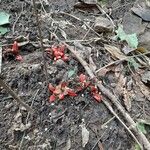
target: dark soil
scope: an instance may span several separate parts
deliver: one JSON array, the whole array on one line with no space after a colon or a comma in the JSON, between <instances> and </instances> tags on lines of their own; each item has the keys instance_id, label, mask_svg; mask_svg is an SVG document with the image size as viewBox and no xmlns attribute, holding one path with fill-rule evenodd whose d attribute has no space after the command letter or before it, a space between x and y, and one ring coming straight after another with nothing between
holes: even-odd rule
<instances>
[{"instance_id":1,"label":"dark soil","mask_svg":"<svg viewBox=\"0 0 150 150\"><path fill-rule=\"evenodd\" d=\"M16 149L17 150L67 150L66 144L69 139L71 140L71 150L92 150L101 150L100 145L105 150L129 150L134 149L135 142L123 126L115 118L111 119L113 116L103 104L96 101L87 90L80 92L77 97L67 97L62 101L57 101L51 104L48 101L50 93L47 90L45 75L43 68L43 61L41 49L38 43L39 39L38 34L34 11L31 1L6 0L1 2L0 9L6 11L11 15L9 28L11 30L4 36L0 37L4 51L11 45L18 36L28 36L30 43L20 47L20 53L23 57L23 62L16 61L12 56L4 57L2 68L2 74L3 78L18 95L29 105L36 111L33 115L28 115L27 111L16 103L8 93L4 89L0 88L0 150ZM69 21L73 26L64 29L67 35L69 40L79 40L83 38L87 31L83 28L83 22L77 20L69 16L59 13L61 10L88 22L92 25L95 16L100 12L92 10L88 11L76 9L72 6L78 1L72 0L51 0L47 6L43 0L43 5L48 13L53 12L52 18L56 21ZM76 59L68 51L70 62L61 63L54 63L48 56L46 59L48 67L48 79L50 83L57 85L61 81L67 80L67 72L77 66L77 74L84 73L85 71ZM111 61L110 54L103 49L103 44L113 42L107 39L99 42L83 42L84 46L88 46L93 47L93 58L98 69ZM50 30L52 33L55 29L57 34L63 41L64 39L59 30L56 30L56 26L51 26L51 22L48 16L44 16L43 10L41 4L37 3L38 10L41 18L44 17L44 21L41 20L42 35L44 39L49 39L49 42L44 44L53 45L56 41L50 39L51 35ZM149 118L150 110L149 111L150 102L146 100L140 102L135 98L132 102L132 108L130 114L135 120L139 118L144 119ZM111 17L115 20L119 19L131 8L133 3L130 1L124 1L117 6L112 8L112 13ZM90 134L89 141L85 148L82 148L81 126L83 119ZM23 131L14 129L16 122L15 117L20 112L21 114L19 123L25 124L30 123L30 127ZM106 87L107 87L113 91L113 86L111 86L114 77L113 72L102 78L102 79ZM91 30L86 39L94 38L98 37ZM106 5L109 9L116 0L112 0ZM13 25L20 13L22 13L15 24L14 33L12 29ZM132 74L127 70L129 78ZM110 120L109 122L103 127L103 124ZM99 138L100 138L98 144L96 144ZM98 57L96 57L97 53L98 49ZM102 100L106 100L104 96ZM39 66L34 68L35 65Z\"/></svg>"}]
</instances>

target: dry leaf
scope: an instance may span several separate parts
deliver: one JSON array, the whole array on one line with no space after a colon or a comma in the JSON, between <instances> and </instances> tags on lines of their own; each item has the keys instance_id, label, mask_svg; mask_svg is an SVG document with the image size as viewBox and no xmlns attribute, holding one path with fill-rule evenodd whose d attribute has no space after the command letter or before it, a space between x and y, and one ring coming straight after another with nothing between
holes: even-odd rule
<instances>
[{"instance_id":1,"label":"dry leaf","mask_svg":"<svg viewBox=\"0 0 150 150\"><path fill-rule=\"evenodd\" d=\"M131 111L131 103L130 92L126 90L128 89L124 88L123 94L124 96L123 101L124 99L124 104L127 110L130 111Z\"/></svg>"},{"instance_id":2,"label":"dry leaf","mask_svg":"<svg viewBox=\"0 0 150 150\"><path fill-rule=\"evenodd\" d=\"M82 147L85 147L89 140L89 131L86 129L85 124L81 124L80 126L82 129Z\"/></svg>"},{"instance_id":3,"label":"dry leaf","mask_svg":"<svg viewBox=\"0 0 150 150\"><path fill-rule=\"evenodd\" d=\"M124 104L127 110L130 111L131 109L131 97L132 93L129 93L131 92L127 90L128 87L126 86L127 82L127 77L126 77L122 74L123 66L121 63L120 65L118 65L115 69L115 75L118 79L118 82L116 86L115 90L117 94L118 95L123 96L123 98Z\"/></svg>"},{"instance_id":4,"label":"dry leaf","mask_svg":"<svg viewBox=\"0 0 150 150\"><path fill-rule=\"evenodd\" d=\"M108 45L105 44L104 47L112 56L118 59L122 59L120 60L125 59L127 58L120 50L120 49L114 46Z\"/></svg>"},{"instance_id":5,"label":"dry leaf","mask_svg":"<svg viewBox=\"0 0 150 150\"><path fill-rule=\"evenodd\" d=\"M137 86L138 86L143 95L150 101L150 91L147 86L145 86L138 75L137 74L134 78L135 81Z\"/></svg>"},{"instance_id":6,"label":"dry leaf","mask_svg":"<svg viewBox=\"0 0 150 150\"><path fill-rule=\"evenodd\" d=\"M64 30L63 30L59 28L61 34L64 38L66 40L67 39L67 35Z\"/></svg>"}]
</instances>

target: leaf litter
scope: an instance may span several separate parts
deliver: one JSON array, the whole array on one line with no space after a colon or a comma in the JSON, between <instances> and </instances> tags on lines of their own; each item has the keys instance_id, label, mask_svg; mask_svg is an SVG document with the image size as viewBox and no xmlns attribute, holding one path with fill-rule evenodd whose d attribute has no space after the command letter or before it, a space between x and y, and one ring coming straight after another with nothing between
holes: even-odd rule
<instances>
[{"instance_id":1,"label":"leaf litter","mask_svg":"<svg viewBox=\"0 0 150 150\"><path fill-rule=\"evenodd\" d=\"M36 40L38 39L35 33L31 29L28 41L19 46L20 42L14 36L11 40L8 54L9 53L14 56L12 60L8 59L4 56L4 73L9 83L14 89L18 89L18 94L26 95L29 89L32 89L31 92L38 87L41 91L36 100L33 107L42 115L35 114L34 117L29 118L34 125L24 130L19 127L19 130L25 131L29 129L32 137L32 132L30 129L34 131L33 141L43 144L44 140L48 146L54 149L58 148L63 149L64 144L66 149L77 148L81 143L82 138L82 147L89 149L96 143L97 139L91 130L93 129L92 124L96 126L98 136L102 139L98 143L102 143L105 149L110 149L109 145L113 145L111 149L116 149L120 144L123 149L130 149L132 145L127 135L124 131L124 128L117 126L115 120L109 122L108 125L107 132L102 138L101 134L103 131L100 126L111 116L101 103L98 105L93 101L89 100L94 99L98 102L104 101L101 93L98 89L94 80L87 77L83 68L77 61L73 55L69 53L67 49L63 44L58 42L55 38L46 37L44 44L48 68L49 86L48 84L49 90L48 92L49 96L45 96L44 85L45 81L41 69L43 66L41 64L42 60L41 53L37 58L39 47ZM136 34L126 34L122 28L117 30L117 35L120 41L113 41L109 36L102 32L102 37L99 44L88 39L95 37L91 32L85 33L88 29L88 26L83 23L88 17L88 24L92 23L96 16L89 17L90 14L85 15L79 14L77 9L75 14L70 14L76 16L83 17L83 22L81 23L68 16L69 17L60 16L61 11L55 13L51 12L49 18L45 16L45 21L53 19L52 26L49 27L51 31L59 35L62 39L62 41L66 40L75 50L79 52L82 57L88 62L90 67L93 72L97 69L103 67L103 75L98 75L102 83L106 85L110 89L123 97L118 97L128 111L137 118L136 114L140 111L135 107L135 103L141 105L140 101L136 102L136 98L135 90L138 94L141 90L147 98L148 96L149 90L146 83L143 81L147 81L147 78L141 82L139 82L142 78L138 78L136 82L133 79L137 77L130 77L143 67L148 68L142 64L143 58L139 57L141 62L137 59L128 60L128 56L132 56L142 51L138 51L138 38ZM80 126L82 117L86 120L81 127L82 133L78 133L76 129ZM131 63L128 63L121 61L105 68L111 61L124 60ZM124 146L123 141L118 138L114 138L115 134L123 137L125 142L128 147ZM23 142L24 149L28 149L28 145L32 147L28 140ZM91 2L84 1L84 3L91 7ZM24 109L22 120L26 117L26 113ZM25 97L28 103L31 104L31 99ZM124 66L119 70L118 64L122 64ZM145 102L146 111L147 113L148 101ZM47 34L47 31L43 30L44 38ZM22 64L13 60L22 60L23 64ZM113 79L109 78L107 74L112 74ZM20 28L18 28L19 34L23 33ZM138 88L135 88L135 84L142 86ZM2 46L4 53L7 48ZM21 23L21 19L19 19L17 25ZM62 64L57 64L60 59ZM17 71L19 67L23 71ZM53 103L47 103L48 99ZM63 5L60 1L58 6ZM31 58L27 60L28 54ZM7 66L10 62L12 66ZM31 67L36 65L41 67ZM28 15L30 16L30 11L28 11ZM115 83L115 89L112 83ZM42 4L46 4L44 0ZM142 53L146 53L145 49ZM13 109L17 109L15 105ZM11 115L13 111L9 111ZM51 112L55 111L55 115ZM84 125L88 123L88 127ZM115 144L111 144L112 140ZM75 65L78 68L74 69ZM67 78L64 77L66 73ZM81 28L85 26L87 28ZM116 33L110 33L114 35ZM84 40L80 40L84 37ZM145 92L145 88L148 90ZM5 123L1 121L3 125ZM37 127L40 129L37 131ZM81 139L79 135L82 135ZM2 90L2 95L4 95Z\"/></svg>"}]
</instances>

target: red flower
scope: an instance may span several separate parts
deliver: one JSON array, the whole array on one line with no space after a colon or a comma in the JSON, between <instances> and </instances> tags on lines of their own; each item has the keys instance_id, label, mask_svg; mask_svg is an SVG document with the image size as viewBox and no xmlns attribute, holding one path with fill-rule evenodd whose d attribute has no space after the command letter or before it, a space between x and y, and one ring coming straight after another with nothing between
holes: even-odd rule
<instances>
[{"instance_id":1,"label":"red flower","mask_svg":"<svg viewBox=\"0 0 150 150\"><path fill-rule=\"evenodd\" d=\"M79 79L80 82L82 83L86 82L86 77L87 79L86 75L82 74L80 74Z\"/></svg>"},{"instance_id":2,"label":"red flower","mask_svg":"<svg viewBox=\"0 0 150 150\"><path fill-rule=\"evenodd\" d=\"M55 89L52 85L50 82L48 87L51 92L54 92L55 90Z\"/></svg>"},{"instance_id":3,"label":"red flower","mask_svg":"<svg viewBox=\"0 0 150 150\"><path fill-rule=\"evenodd\" d=\"M78 95L72 90L70 89L67 90L69 96L73 96L73 97Z\"/></svg>"},{"instance_id":4,"label":"red flower","mask_svg":"<svg viewBox=\"0 0 150 150\"><path fill-rule=\"evenodd\" d=\"M54 94L50 96L49 101L50 102L54 102L56 98L56 96Z\"/></svg>"},{"instance_id":5,"label":"red flower","mask_svg":"<svg viewBox=\"0 0 150 150\"><path fill-rule=\"evenodd\" d=\"M53 55L53 59L55 60L62 59L63 61L67 61L68 59L68 58L65 54L65 45L61 45L57 46L52 46L52 48L48 48L44 51L48 52L46 53L49 54Z\"/></svg>"},{"instance_id":6,"label":"red flower","mask_svg":"<svg viewBox=\"0 0 150 150\"><path fill-rule=\"evenodd\" d=\"M21 61L23 61L23 57L21 55L17 55L16 58L16 60Z\"/></svg>"},{"instance_id":7,"label":"red flower","mask_svg":"<svg viewBox=\"0 0 150 150\"><path fill-rule=\"evenodd\" d=\"M19 49L17 41L14 41L12 48L12 53L16 55L17 53L18 55Z\"/></svg>"},{"instance_id":8,"label":"red flower","mask_svg":"<svg viewBox=\"0 0 150 150\"><path fill-rule=\"evenodd\" d=\"M67 83L65 82L63 82L61 83L55 87L54 88L50 82L49 84L48 88L49 86L49 91L53 93L52 94L49 99L49 102L52 102L56 100L57 97L59 100L63 100L65 96L66 95L73 96L77 96L77 95L73 90L68 87L67 88Z\"/></svg>"},{"instance_id":9,"label":"red flower","mask_svg":"<svg viewBox=\"0 0 150 150\"><path fill-rule=\"evenodd\" d=\"M63 100L65 96L64 95L62 92L60 95L59 93L59 99L62 100Z\"/></svg>"},{"instance_id":10,"label":"red flower","mask_svg":"<svg viewBox=\"0 0 150 150\"><path fill-rule=\"evenodd\" d=\"M99 102L101 102L102 98L102 96L98 93L93 93L93 96L95 99L96 100Z\"/></svg>"}]
</instances>

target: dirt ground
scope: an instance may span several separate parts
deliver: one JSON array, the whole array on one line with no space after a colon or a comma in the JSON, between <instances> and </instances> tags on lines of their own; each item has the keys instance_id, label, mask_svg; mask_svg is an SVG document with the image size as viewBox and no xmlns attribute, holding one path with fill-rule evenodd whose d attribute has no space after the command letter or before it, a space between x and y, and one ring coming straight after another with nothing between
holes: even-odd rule
<instances>
[{"instance_id":1,"label":"dirt ground","mask_svg":"<svg viewBox=\"0 0 150 150\"><path fill-rule=\"evenodd\" d=\"M14 41L14 40L20 36L28 38L30 42L20 47L20 53L23 57L23 61L21 62L15 60L13 56L8 56L3 58L2 71L3 78L18 95L29 105L34 109L34 114L30 115L23 107L19 106L15 100L2 88L0 90L0 150L6 150L10 149L15 150L67 150L68 143L71 142L71 150L135 150L135 142L128 132L120 123L109 111L102 102L98 103L91 95L87 89L80 91L76 97L66 96L64 100L51 103L48 101L50 94L47 90L46 80L43 69L43 59L41 50L39 44L39 39L35 15L33 8L32 2L28 0L6 0L0 2L0 10L10 13L10 25L7 27L11 30L0 38L3 45L3 50L7 49ZM44 11L40 2L35 3L39 12L40 23L42 30L42 34L45 45L53 45L57 40L51 40L51 32L55 32L63 42L64 38L58 27L62 25L62 21L68 21L71 25L68 27L63 29L67 35L68 41L81 40L87 32L82 21L86 22L92 25L96 16L100 15L100 11L93 9L85 9L75 8L76 0L50 0L46 1L42 0L44 8ZM68 80L66 73L76 67L77 74L85 73L85 70L71 53L67 51L70 58L69 62L59 62L53 63L53 60L48 57L46 57L48 76L48 82L56 86L59 82ZM103 48L104 44L109 44L113 43L107 36L103 35L103 40L95 42L87 41L81 41L84 46L88 47L92 47L92 57L98 69L107 64L112 60L110 54ZM135 91L136 95L132 101L132 106L129 113L135 121L138 119L150 119L150 102L142 94L138 93L139 89L139 86L134 86L132 91ZM126 12L128 12L133 5L135 1L125 0L119 3L119 6L115 6L116 0L109 0L105 8L112 8L111 18L116 22L123 17ZM118 84L113 71L111 71L103 77L98 77L103 81L104 85L117 95L119 98L119 94L114 89L114 84ZM80 125L84 122L90 134L89 140L84 149L82 146L82 140L81 129ZM128 67L126 63L123 63L125 73L129 80L134 76ZM91 30L85 39L97 38L97 35L93 32ZM83 21L78 20L77 20L71 16L77 16ZM51 13L51 16L54 22L52 27L52 21L48 13ZM123 119L115 107L112 105L117 113ZM83 51L83 55L86 58L87 53ZM125 107L121 97L120 95L120 100L124 107ZM67 43L73 46L73 41ZM140 70L143 73L148 68ZM66 15L60 12L64 12L71 15ZM103 96L103 101L108 98ZM147 135L149 135L150 131L149 129ZM45 3L49 1L49 5Z\"/></svg>"}]
</instances>

